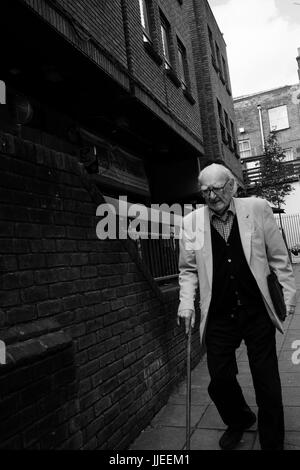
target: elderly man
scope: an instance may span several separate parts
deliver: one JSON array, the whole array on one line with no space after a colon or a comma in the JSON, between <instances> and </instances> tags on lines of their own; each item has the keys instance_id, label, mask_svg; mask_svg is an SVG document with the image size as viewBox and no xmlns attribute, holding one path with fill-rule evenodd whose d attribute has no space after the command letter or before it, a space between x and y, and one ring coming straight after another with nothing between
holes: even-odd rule
<instances>
[{"instance_id":1,"label":"elderly man","mask_svg":"<svg viewBox=\"0 0 300 470\"><path fill-rule=\"evenodd\" d=\"M178 312L178 325L181 318L185 319L186 330L195 323L194 302L198 281L200 289L200 338L206 345L208 367L211 380L208 389L209 395L215 404L222 419L228 427L218 443L223 450L234 449L242 438L243 432L255 423L256 417L247 404L236 376L238 372L235 353L241 342L245 341L258 407L258 428L261 448L265 450L282 450L284 446L284 420L281 387L276 350L275 328L283 332L282 323L277 316L267 287L267 277L272 267L281 283L288 314L293 314L296 302L296 291L293 273L286 248L270 207L265 200L257 198L234 198L236 182L230 170L222 165L213 163L203 169L199 176L201 191L207 205L193 212L184 218L180 249L180 259L179 263L180 301Z\"/></svg>"}]
</instances>

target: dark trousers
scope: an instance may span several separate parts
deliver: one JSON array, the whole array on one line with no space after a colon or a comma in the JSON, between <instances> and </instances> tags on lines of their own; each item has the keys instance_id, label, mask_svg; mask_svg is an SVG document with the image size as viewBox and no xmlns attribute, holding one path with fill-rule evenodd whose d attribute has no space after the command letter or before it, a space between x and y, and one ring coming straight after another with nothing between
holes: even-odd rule
<instances>
[{"instance_id":1,"label":"dark trousers","mask_svg":"<svg viewBox=\"0 0 300 470\"><path fill-rule=\"evenodd\" d=\"M253 381L258 409L258 427L260 443L263 450L282 450L284 443L284 420L281 387L276 349L275 329L263 305L259 311L254 308L241 307L235 312L233 317L229 314L216 315L214 311L209 314L206 335L207 359L211 381L208 388L209 395L215 404L225 425L235 428L244 427L249 419L250 409L245 400L236 377L238 370L236 361L235 352L243 339L247 347L248 358Z\"/></svg>"}]
</instances>

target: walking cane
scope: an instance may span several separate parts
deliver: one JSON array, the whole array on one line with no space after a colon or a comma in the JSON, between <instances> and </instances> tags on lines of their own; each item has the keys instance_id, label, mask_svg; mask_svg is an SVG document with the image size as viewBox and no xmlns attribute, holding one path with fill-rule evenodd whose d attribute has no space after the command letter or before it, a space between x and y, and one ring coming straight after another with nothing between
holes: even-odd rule
<instances>
[{"instance_id":1,"label":"walking cane","mask_svg":"<svg viewBox=\"0 0 300 470\"><path fill-rule=\"evenodd\" d=\"M187 394L186 405L186 449L190 451L190 439L191 417L191 319L190 317L187 339L187 377L186 390Z\"/></svg>"}]
</instances>

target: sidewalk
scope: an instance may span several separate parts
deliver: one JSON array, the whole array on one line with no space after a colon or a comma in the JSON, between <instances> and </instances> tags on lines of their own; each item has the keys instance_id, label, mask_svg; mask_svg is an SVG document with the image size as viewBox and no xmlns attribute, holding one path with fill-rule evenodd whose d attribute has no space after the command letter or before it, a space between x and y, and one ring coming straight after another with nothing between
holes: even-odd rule
<instances>
[{"instance_id":1,"label":"sidewalk","mask_svg":"<svg viewBox=\"0 0 300 470\"><path fill-rule=\"evenodd\" d=\"M285 445L285 450L300 450L300 364L292 364L292 354L299 350L300 344L294 350L292 346L293 340L300 340L300 265L294 265L298 296L298 302L294 316L288 317L285 323L285 334L277 333L277 346L285 415L286 440ZM129 450L184 450L186 437L185 423L186 419L186 384L184 380L171 395L167 403L154 418L151 423L138 437L131 446ZM191 431L191 450L220 450L218 443L219 439L226 428L219 415L207 392L209 378L205 355L192 372ZM236 353L239 372L238 379L250 408L257 413L257 409L250 371L247 358L246 348L243 343ZM236 450L259 450L260 446L258 440L257 423L250 430L245 432L242 440ZM297 357L300 358L300 352Z\"/></svg>"}]
</instances>

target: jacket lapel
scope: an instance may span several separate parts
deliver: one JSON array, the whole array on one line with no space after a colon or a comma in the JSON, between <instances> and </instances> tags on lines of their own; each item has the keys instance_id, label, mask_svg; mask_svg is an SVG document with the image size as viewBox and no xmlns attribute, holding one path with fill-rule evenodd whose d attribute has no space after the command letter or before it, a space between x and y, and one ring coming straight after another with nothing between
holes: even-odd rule
<instances>
[{"instance_id":1,"label":"jacket lapel","mask_svg":"<svg viewBox=\"0 0 300 470\"><path fill-rule=\"evenodd\" d=\"M244 206L242 199L238 199L234 198L235 205L237 218L239 229L241 241L244 251L246 259L250 266L251 248L252 221L249 210Z\"/></svg>"}]
</instances>

